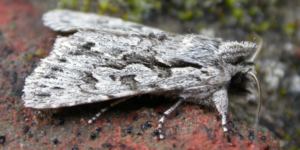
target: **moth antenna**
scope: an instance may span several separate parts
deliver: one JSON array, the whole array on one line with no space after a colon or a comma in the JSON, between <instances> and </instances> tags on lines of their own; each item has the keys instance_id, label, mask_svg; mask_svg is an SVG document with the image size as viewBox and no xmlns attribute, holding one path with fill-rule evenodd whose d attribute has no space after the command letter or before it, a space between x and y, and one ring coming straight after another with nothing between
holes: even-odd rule
<instances>
[{"instance_id":1,"label":"moth antenna","mask_svg":"<svg viewBox=\"0 0 300 150\"><path fill-rule=\"evenodd\" d=\"M262 97L261 92L261 88L258 80L256 76L256 75L251 72L248 72L249 76L250 74L251 76L256 82L259 95L259 100L256 113L255 126L253 127L258 129L259 120L261 109L262 98L260 97Z\"/></svg>"},{"instance_id":2,"label":"moth antenna","mask_svg":"<svg viewBox=\"0 0 300 150\"><path fill-rule=\"evenodd\" d=\"M258 38L259 42L259 45L252 57L250 58L250 62L253 62L254 60L260 52L262 48L263 43L263 39L259 36L255 34L254 36L257 38Z\"/></svg>"}]
</instances>

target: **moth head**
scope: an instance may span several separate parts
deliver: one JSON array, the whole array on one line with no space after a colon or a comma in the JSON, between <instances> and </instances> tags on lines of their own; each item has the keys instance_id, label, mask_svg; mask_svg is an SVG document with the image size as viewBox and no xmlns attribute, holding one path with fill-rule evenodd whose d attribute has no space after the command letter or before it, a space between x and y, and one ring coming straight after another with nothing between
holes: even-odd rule
<instances>
[{"instance_id":1,"label":"moth head","mask_svg":"<svg viewBox=\"0 0 300 150\"><path fill-rule=\"evenodd\" d=\"M253 53L254 52L256 48L256 44L251 42L223 42L219 48L218 56L229 66L231 66L229 70L231 72L232 76L228 89L230 94L239 95L245 96L243 95L249 94L253 86L252 86L254 82L253 83L252 77L251 77L247 74L254 71L254 64L252 59L251 61L251 53Z\"/></svg>"},{"instance_id":2,"label":"moth head","mask_svg":"<svg viewBox=\"0 0 300 150\"><path fill-rule=\"evenodd\" d=\"M254 69L254 60L257 56L261 49L263 43L261 38L257 36L255 37L257 37L259 41L259 45L257 47L255 43L249 42L224 42L220 45L218 54L225 63L229 64L229 66L233 66L232 73L232 77L229 86L229 91L230 93L234 93L236 95L244 95L250 93L251 90L253 86L254 80L259 84L256 77L253 73L255 72Z\"/></svg>"},{"instance_id":3,"label":"moth head","mask_svg":"<svg viewBox=\"0 0 300 150\"><path fill-rule=\"evenodd\" d=\"M232 94L239 95L243 95L249 93L251 93L249 88L253 88L253 83L257 82L256 83L259 96L259 101L257 107L256 117L255 122L255 127L257 128L258 127L261 105L261 88L258 80L254 73L254 59L256 58L262 47L263 41L260 37L256 36L257 37L259 41L259 45L256 47L255 43L247 42L226 42L220 46L219 51L219 56L227 63L231 64L236 67L236 71L233 75L230 81L228 89L228 92ZM250 56L252 51L253 52L254 52L252 56Z\"/></svg>"},{"instance_id":4,"label":"moth head","mask_svg":"<svg viewBox=\"0 0 300 150\"><path fill-rule=\"evenodd\" d=\"M253 82L252 81L248 74L249 71L250 73L253 69L253 60L250 60L251 54L252 53L254 52L256 48L256 44L251 42L244 42L228 41L226 42L222 42L220 46L219 47L217 54L222 61L228 66L230 66L228 70L232 76L230 82L228 90L229 90L229 93L233 93L235 95L245 95L249 93L252 86L251 86Z\"/></svg>"}]
</instances>

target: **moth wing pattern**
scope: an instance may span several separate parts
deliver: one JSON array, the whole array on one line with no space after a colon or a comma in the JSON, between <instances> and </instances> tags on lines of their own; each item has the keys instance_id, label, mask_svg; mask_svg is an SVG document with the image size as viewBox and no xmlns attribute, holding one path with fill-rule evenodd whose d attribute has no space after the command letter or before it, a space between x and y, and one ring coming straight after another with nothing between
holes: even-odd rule
<instances>
[{"instance_id":1,"label":"moth wing pattern","mask_svg":"<svg viewBox=\"0 0 300 150\"><path fill-rule=\"evenodd\" d=\"M131 29L144 29L143 25L122 21L120 19L76 12L65 10L54 10L47 13L42 17L46 25L57 31L67 31L80 30L76 33L68 37L58 37L54 45L53 51L44 59L42 59L39 65L25 81L23 100L25 101L25 106L36 108L53 108L90 103L146 93L154 93L168 91L178 93L182 92L181 96L185 98L193 97L201 99L207 98L215 91L223 86L233 76L228 71L226 63L221 61L218 53L224 54L218 48L229 43L218 39L209 38L201 35L175 35L163 32L157 29L145 27L145 32L133 33ZM247 53L255 47L252 43L236 43L240 50L246 49ZM116 29L122 26L124 30L121 35ZM120 23L110 23L115 21ZM155 33L151 31L160 31Z\"/></svg>"},{"instance_id":2,"label":"moth wing pattern","mask_svg":"<svg viewBox=\"0 0 300 150\"><path fill-rule=\"evenodd\" d=\"M182 91L186 90L190 87L196 87L201 86L204 91L199 98L205 98L217 88L214 84L204 83L214 76L219 76L222 72L216 68L207 66L209 59L205 63L200 61L196 63L193 59L187 59L184 54L187 49L186 45L171 39L164 39L162 42L159 38L154 39L149 37L139 36L134 34L122 35L100 31L81 30L73 35L66 37L58 37L55 43L53 51L44 59L42 59L39 65L25 81L23 100L25 101L25 106L36 108L54 108L78 105L80 104L91 103L147 93L177 95ZM204 38L196 36L195 38ZM183 52L179 52L181 48ZM175 56L175 49L177 52ZM205 55L198 57L205 57Z\"/></svg>"},{"instance_id":3,"label":"moth wing pattern","mask_svg":"<svg viewBox=\"0 0 300 150\"><path fill-rule=\"evenodd\" d=\"M49 27L53 30L55 31L68 32L75 32L81 29L101 30L104 31L113 32L121 34L123 33L126 34L130 33L133 34L133 33L138 34L146 34L150 31L154 33L159 33L164 31L158 29L139 24L127 21L123 21L122 19L105 16L101 16L93 13L86 13L78 12L67 10L52 10L43 15L43 20L45 25Z\"/></svg>"},{"instance_id":4,"label":"moth wing pattern","mask_svg":"<svg viewBox=\"0 0 300 150\"><path fill-rule=\"evenodd\" d=\"M40 109L66 107L115 99L120 99L145 94L159 94L176 97L179 101L175 105L165 112L159 123L159 128L160 138L164 138L161 129L165 117L171 113L182 101L191 101L200 104L214 105L222 116L222 125L224 125L224 133L228 131L226 127L226 116L228 104L228 87L235 76L234 83L244 86L243 80L247 73L253 71L253 63L245 60L256 47L255 44L248 42L238 42L224 41L218 38L210 38L205 36L192 34L186 35L173 34L157 29L111 17L99 16L95 14L77 12L66 10L54 10L47 13L43 16L44 24L52 29L56 31L69 32L76 32L68 37L58 37L55 42L53 50L48 57L44 58L30 76L26 78L22 97L25 106Z\"/></svg>"}]
</instances>

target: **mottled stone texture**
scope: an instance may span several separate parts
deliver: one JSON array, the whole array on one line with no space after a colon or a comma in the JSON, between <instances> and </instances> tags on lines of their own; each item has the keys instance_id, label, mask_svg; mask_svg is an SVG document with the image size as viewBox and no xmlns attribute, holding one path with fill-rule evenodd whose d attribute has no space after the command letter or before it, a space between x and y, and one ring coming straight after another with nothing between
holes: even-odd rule
<instances>
[{"instance_id":1,"label":"mottled stone texture","mask_svg":"<svg viewBox=\"0 0 300 150\"><path fill-rule=\"evenodd\" d=\"M82 149L94 148L109 149L280 149L279 144L269 133L259 133L259 139L252 136L257 133L252 129L240 124L232 116L228 116L229 129L231 129L230 136L233 146L228 146L227 141L222 131L220 118L216 110L209 108L196 105L184 104L180 105L179 109L168 117L164 129L166 139L159 141L153 132L158 124L157 120L161 117L161 113L175 103L166 99L167 98L146 96L138 97L121 104L110 110L97 120L94 124L88 125L87 120L102 107L108 104L96 104L49 110L38 111L30 108L25 108L21 99L21 91L23 87L25 77L30 74L41 58L47 56L52 47L56 34L42 25L41 16L42 12L38 11L30 2L23 0L0 0L0 7L0 109L0 145L1 149L67 149L75 148Z\"/></svg>"}]
</instances>

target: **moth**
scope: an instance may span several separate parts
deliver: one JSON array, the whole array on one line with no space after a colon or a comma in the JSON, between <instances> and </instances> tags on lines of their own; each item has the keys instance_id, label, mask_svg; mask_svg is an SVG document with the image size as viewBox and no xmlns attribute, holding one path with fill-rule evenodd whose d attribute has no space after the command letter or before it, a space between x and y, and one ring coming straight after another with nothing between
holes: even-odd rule
<instances>
[{"instance_id":1,"label":"moth","mask_svg":"<svg viewBox=\"0 0 300 150\"><path fill-rule=\"evenodd\" d=\"M183 35L173 34L157 29L111 17L101 16L90 13L84 13L67 10L53 10L43 15L44 25L56 31L63 32L75 32L74 34L64 37L57 37L53 50L48 57L43 59L32 73L26 78L22 99L26 107L41 109L67 107L84 104L115 100L110 106L104 108L88 122L92 123L104 112L111 107L134 96L149 94L170 96L178 101L172 107L165 111L159 122L157 131L160 139L165 138L162 129L165 118L183 102L191 102L202 105L215 106L222 118L223 131L227 134L226 117L228 102L228 91L233 90L240 93L248 92L253 80L258 81L254 74L254 60L261 46L257 47L254 43L247 42L224 41L219 38L210 38L202 35L192 34Z\"/></svg>"}]
</instances>

